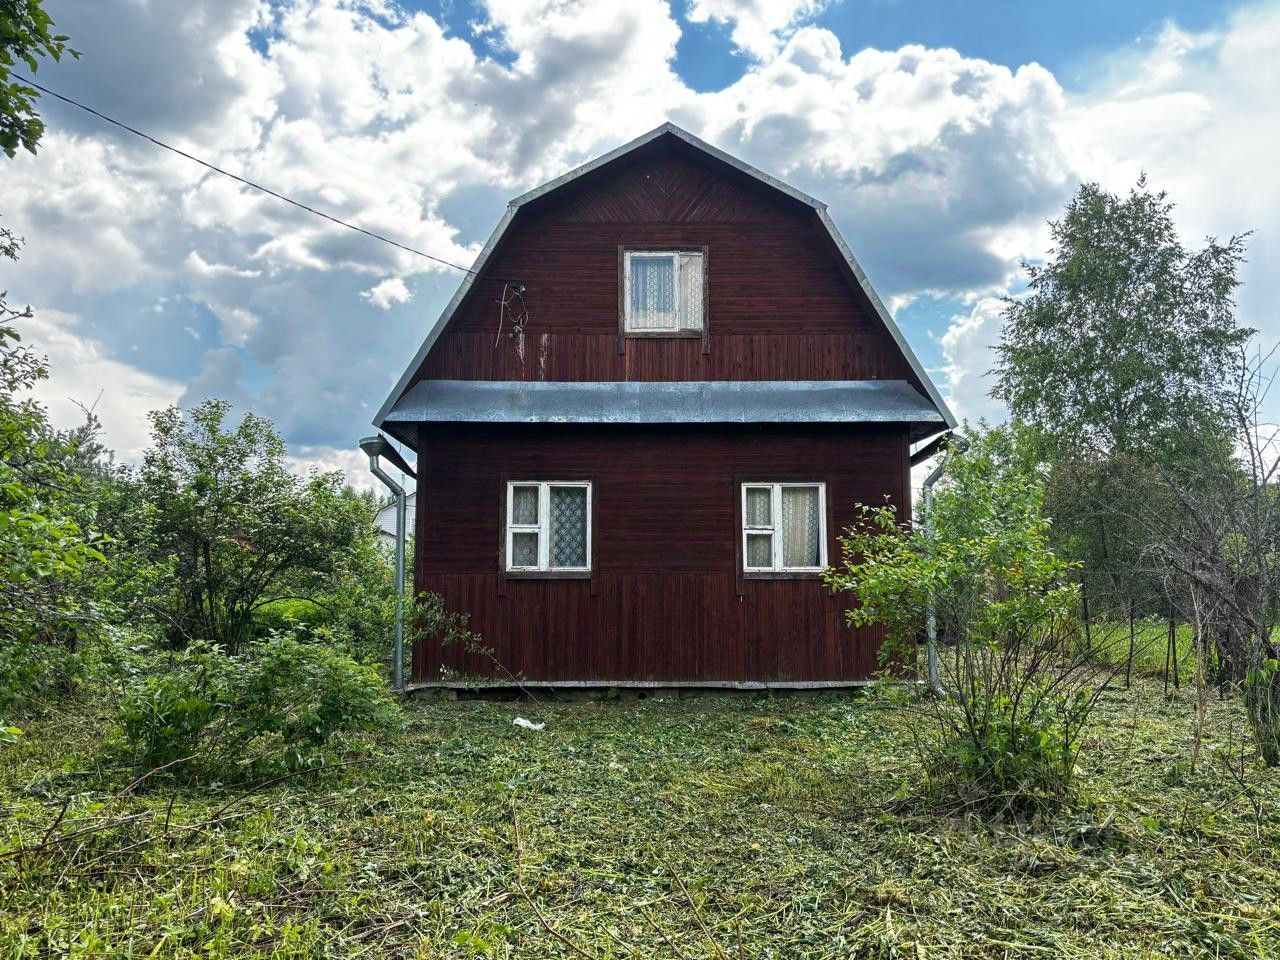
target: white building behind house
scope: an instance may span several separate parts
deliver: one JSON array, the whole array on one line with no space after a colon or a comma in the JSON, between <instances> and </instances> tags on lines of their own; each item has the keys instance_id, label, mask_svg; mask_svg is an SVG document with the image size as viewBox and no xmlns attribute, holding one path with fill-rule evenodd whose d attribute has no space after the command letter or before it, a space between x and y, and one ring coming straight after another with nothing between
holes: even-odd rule
<instances>
[{"instance_id":1,"label":"white building behind house","mask_svg":"<svg viewBox=\"0 0 1280 960\"><path fill-rule=\"evenodd\" d=\"M396 502L393 498L377 512L375 520L380 532L380 537L382 541L388 548L393 549L395 545L396 523ZM412 539L413 532L416 495L416 491L408 494L406 498L406 530L408 539Z\"/></svg>"}]
</instances>

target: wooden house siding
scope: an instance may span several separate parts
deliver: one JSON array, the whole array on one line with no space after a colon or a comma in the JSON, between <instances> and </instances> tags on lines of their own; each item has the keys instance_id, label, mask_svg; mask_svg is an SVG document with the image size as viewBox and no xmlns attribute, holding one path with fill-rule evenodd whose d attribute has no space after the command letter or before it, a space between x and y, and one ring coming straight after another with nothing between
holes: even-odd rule
<instances>
[{"instance_id":1,"label":"wooden house siding","mask_svg":"<svg viewBox=\"0 0 1280 960\"><path fill-rule=\"evenodd\" d=\"M832 595L814 573L755 575L742 572L742 482L824 484L827 561L839 563L838 533L856 520L856 504L890 502L910 518L910 444L956 423L819 202L670 125L666 125L513 201L494 236L375 417L377 426L418 451L414 590L438 592L450 610L466 614L485 651L425 640L414 645L413 676L422 683L452 679L454 675L582 684L844 683L869 680L878 670L882 631L848 626L849 595ZM507 483L590 481L591 570L558 577L537 571L549 565L545 528L538 563L515 575L504 570ZM675 323L672 336L621 329L627 249L702 253L705 329ZM499 301L521 288L528 320L519 332ZM633 382L722 382L715 388L641 389ZM414 391L422 381L501 381L488 391L452 383ZM527 386L534 382L597 382L592 389ZM895 381L873 392L850 381ZM774 381L746 391L725 381ZM925 407L901 400L914 388ZM629 383L625 390L601 389L598 384Z\"/></svg>"},{"instance_id":2,"label":"wooden house siding","mask_svg":"<svg viewBox=\"0 0 1280 960\"><path fill-rule=\"evenodd\" d=\"M917 377L857 287L812 208L671 147L641 152L606 176L589 176L522 209L473 288L417 373L417 379L547 380L552 381L902 379L921 387ZM619 249L707 248L707 339L636 339L619 337ZM500 284L494 277L512 278L524 285L529 319L522 338L498 337Z\"/></svg>"},{"instance_id":3,"label":"wooden house siding","mask_svg":"<svg viewBox=\"0 0 1280 960\"><path fill-rule=\"evenodd\" d=\"M876 671L881 631L849 628L845 620L848 596L832 595L818 579L747 579L740 572L740 484L744 481L814 480L826 483L828 557L838 559L837 532L853 523L855 502L880 503L887 497L906 515L910 502L907 435L904 428L837 425L629 427L548 425L421 426L419 436L419 496L416 519L415 589L439 592L450 609L463 611L503 669L532 681L841 681L867 679ZM593 570L590 579L514 579L502 573L499 554L506 480L591 480L593 487ZM442 668L466 675L503 676L490 657L424 640L414 649L414 679L440 680Z\"/></svg>"}]
</instances>

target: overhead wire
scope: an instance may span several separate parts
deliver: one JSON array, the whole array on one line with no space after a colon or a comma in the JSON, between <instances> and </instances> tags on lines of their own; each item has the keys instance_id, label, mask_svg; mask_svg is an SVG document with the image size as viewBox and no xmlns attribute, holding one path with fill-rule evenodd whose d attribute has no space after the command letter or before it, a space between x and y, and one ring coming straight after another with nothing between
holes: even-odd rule
<instances>
[{"instance_id":1,"label":"overhead wire","mask_svg":"<svg viewBox=\"0 0 1280 960\"><path fill-rule=\"evenodd\" d=\"M479 276L479 272L417 249L386 236L351 223L223 168L163 141L75 99L57 92L16 73L10 73L14 79L69 105L77 108L170 152L196 163L212 171L328 221L404 251L473 276ZM488 279L524 289L516 281L499 277L489 277Z\"/></svg>"}]
</instances>

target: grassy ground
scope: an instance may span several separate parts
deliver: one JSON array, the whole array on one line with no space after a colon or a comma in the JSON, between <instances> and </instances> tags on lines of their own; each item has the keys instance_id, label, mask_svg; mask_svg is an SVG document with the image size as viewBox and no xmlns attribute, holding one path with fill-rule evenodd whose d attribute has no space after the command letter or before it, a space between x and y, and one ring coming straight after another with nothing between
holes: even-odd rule
<instances>
[{"instance_id":1,"label":"grassy ground","mask_svg":"<svg viewBox=\"0 0 1280 960\"><path fill-rule=\"evenodd\" d=\"M1168 626L1166 621L1158 619L1137 619L1134 624L1133 641L1133 672L1138 675L1144 673L1163 677L1167 667L1172 678L1175 659L1180 680L1185 683L1192 679L1195 667L1194 631L1188 623L1178 623L1175 628L1175 654L1171 659L1168 649ZM1130 637L1128 621L1123 619L1099 619L1091 622L1089 641L1091 651L1096 659L1116 665L1121 668L1121 675L1129 655Z\"/></svg>"},{"instance_id":2,"label":"grassy ground","mask_svg":"<svg viewBox=\"0 0 1280 960\"><path fill-rule=\"evenodd\" d=\"M83 712L29 724L21 744L0 754L0 893L0 957L647 957L648 958L1280 956L1280 775L1251 765L1229 774L1225 758L1242 738L1241 719L1233 703L1209 703L1207 750L1195 775L1185 768L1195 706L1187 693L1167 701L1150 679L1107 695L1083 759L1081 806L1051 824L993 825L936 814L915 800L916 768L903 731L913 716L874 698L707 699L558 705L414 702L401 731L351 748L362 762L272 785L244 798L230 788L177 789L150 781L115 799L130 776L99 761L105 724ZM517 715L547 722L540 733L511 725Z\"/></svg>"}]
</instances>

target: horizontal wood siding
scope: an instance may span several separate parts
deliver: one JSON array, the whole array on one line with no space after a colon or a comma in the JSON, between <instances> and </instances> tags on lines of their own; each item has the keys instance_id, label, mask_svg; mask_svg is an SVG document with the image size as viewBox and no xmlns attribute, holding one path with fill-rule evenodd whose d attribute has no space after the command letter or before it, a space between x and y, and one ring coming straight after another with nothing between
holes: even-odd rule
<instances>
[{"instance_id":1,"label":"horizontal wood siding","mask_svg":"<svg viewBox=\"0 0 1280 960\"><path fill-rule=\"evenodd\" d=\"M624 167L581 181L523 209L419 372L419 378L529 380L691 380L916 379L854 282L812 209L707 161L684 156L670 144L662 152L642 151ZM707 248L709 351L699 340L619 338L619 247ZM494 277L511 278L524 285L528 320L522 337L498 336L501 284Z\"/></svg>"},{"instance_id":2,"label":"horizontal wood siding","mask_svg":"<svg viewBox=\"0 0 1280 960\"><path fill-rule=\"evenodd\" d=\"M828 557L839 557L836 532L854 521L854 503L892 501L907 509L906 435L902 430L819 426L650 428L649 427L422 427L416 536L416 589L440 592L450 609L464 612L495 658L431 642L418 643L413 656L416 679L439 679L442 668L470 675L501 676L502 668L532 680L618 680L685 681L865 679L876 670L880 631L852 629L845 624L846 596L833 596L816 580L743 580L738 573L738 484L743 480L816 480L828 484ZM498 564L503 477L537 480L593 480L595 572L590 580L520 580L503 577Z\"/></svg>"}]
</instances>

